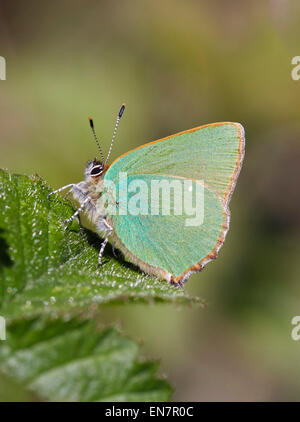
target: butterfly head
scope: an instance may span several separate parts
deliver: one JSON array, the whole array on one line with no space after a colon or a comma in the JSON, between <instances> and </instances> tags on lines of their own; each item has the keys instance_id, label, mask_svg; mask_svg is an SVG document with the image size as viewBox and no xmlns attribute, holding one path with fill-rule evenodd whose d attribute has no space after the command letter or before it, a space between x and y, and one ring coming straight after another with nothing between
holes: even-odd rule
<instances>
[{"instance_id":1,"label":"butterfly head","mask_svg":"<svg viewBox=\"0 0 300 422\"><path fill-rule=\"evenodd\" d=\"M96 181L101 175L104 171L105 167L104 163L100 161L95 158L93 161L88 161L86 165L84 174L86 179L91 179Z\"/></svg>"}]
</instances>

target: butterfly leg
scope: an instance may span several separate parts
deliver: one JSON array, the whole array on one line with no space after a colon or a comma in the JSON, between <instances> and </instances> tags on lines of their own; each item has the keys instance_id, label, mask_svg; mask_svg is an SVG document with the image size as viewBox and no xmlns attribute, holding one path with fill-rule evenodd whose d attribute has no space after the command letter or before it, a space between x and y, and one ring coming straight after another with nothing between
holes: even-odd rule
<instances>
[{"instance_id":1,"label":"butterfly leg","mask_svg":"<svg viewBox=\"0 0 300 422\"><path fill-rule=\"evenodd\" d=\"M112 251L115 258L119 258L118 257L116 253L114 245L112 243Z\"/></svg>"},{"instance_id":2,"label":"butterfly leg","mask_svg":"<svg viewBox=\"0 0 300 422\"><path fill-rule=\"evenodd\" d=\"M70 218L67 219L63 222L66 224L70 223L81 211L85 208L87 204L90 200L90 199L91 198L87 197L86 198L81 205Z\"/></svg>"},{"instance_id":3,"label":"butterfly leg","mask_svg":"<svg viewBox=\"0 0 300 422\"><path fill-rule=\"evenodd\" d=\"M66 199L72 191L73 187L72 187L68 190L67 191L63 196L63 199Z\"/></svg>"},{"instance_id":4,"label":"butterfly leg","mask_svg":"<svg viewBox=\"0 0 300 422\"><path fill-rule=\"evenodd\" d=\"M70 192L74 185L75 184L69 184L67 185L66 185L54 191L49 193L48 197L49 197L54 194L59 193L64 190L68 188L70 188L66 195Z\"/></svg>"},{"instance_id":5,"label":"butterfly leg","mask_svg":"<svg viewBox=\"0 0 300 422\"><path fill-rule=\"evenodd\" d=\"M113 227L111 227L105 219L106 218L101 218L98 223L97 225L97 229L105 236L104 241L102 242L98 257L98 266L100 267L102 264L102 257L106 246L111 235L113 231Z\"/></svg>"}]
</instances>

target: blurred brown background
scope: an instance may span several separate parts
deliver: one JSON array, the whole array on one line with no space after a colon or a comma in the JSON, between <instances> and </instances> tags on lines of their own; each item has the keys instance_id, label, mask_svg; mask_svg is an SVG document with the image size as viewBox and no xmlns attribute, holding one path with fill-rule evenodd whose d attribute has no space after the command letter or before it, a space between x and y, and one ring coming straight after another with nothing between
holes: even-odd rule
<instances>
[{"instance_id":1,"label":"blurred brown background","mask_svg":"<svg viewBox=\"0 0 300 422\"><path fill-rule=\"evenodd\" d=\"M206 299L209 304L205 309L164 306L136 306L116 307L103 311L103 320L121 323L126 333L143 341L144 355L162 359L163 371L176 388L174 400L300 400L300 343L291 339L291 317L300 314L299 216L300 212L299 182L300 142L300 81L291 80L291 58L300 54L300 4L297 0L209 1L159 0L101 1L68 0L47 2L14 0L10 2L0 1L0 55L7 59L7 80L0 83L0 166L21 173L39 173L54 188L82 179L85 162L97 153L86 118L91 114L103 146L107 152L119 106L125 101L127 108L118 133L112 158L146 142L206 123L221 121L238 121L244 125L246 133L246 158L231 204L231 230L217 260L207 266L203 273L193 276L184 288L191 293ZM22 398L14 387L7 388L3 380L0 384L0 400Z\"/></svg>"}]
</instances>

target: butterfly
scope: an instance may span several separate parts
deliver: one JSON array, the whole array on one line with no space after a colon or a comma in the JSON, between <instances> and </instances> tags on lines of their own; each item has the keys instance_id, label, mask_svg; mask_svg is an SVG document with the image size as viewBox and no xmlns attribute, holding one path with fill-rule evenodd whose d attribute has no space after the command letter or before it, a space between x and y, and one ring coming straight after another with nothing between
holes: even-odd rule
<instances>
[{"instance_id":1,"label":"butterfly","mask_svg":"<svg viewBox=\"0 0 300 422\"><path fill-rule=\"evenodd\" d=\"M243 162L245 145L244 129L240 123L223 122L204 125L175 134L146 144L125 153L108 165L109 159L119 123L125 109L124 103L118 114L108 155L105 159L95 132L93 121L90 117L90 125L102 159L89 160L84 171L85 180L75 184L69 184L51 193L60 192L67 189L81 205L66 223L70 222L83 210L103 240L99 252L98 262L101 267L103 254L108 241L123 253L125 259L136 265L144 272L181 287L192 273L202 270L207 263L216 258L228 232L230 220L229 204Z\"/></svg>"}]
</instances>

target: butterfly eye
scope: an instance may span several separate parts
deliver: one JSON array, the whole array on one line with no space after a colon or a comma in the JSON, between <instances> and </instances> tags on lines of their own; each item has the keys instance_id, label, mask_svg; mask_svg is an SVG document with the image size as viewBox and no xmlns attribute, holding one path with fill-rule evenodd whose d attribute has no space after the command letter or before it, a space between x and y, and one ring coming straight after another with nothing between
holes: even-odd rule
<instances>
[{"instance_id":1,"label":"butterfly eye","mask_svg":"<svg viewBox=\"0 0 300 422\"><path fill-rule=\"evenodd\" d=\"M91 176L95 177L100 175L103 171L103 167L101 166L96 166L92 168L90 174Z\"/></svg>"}]
</instances>

